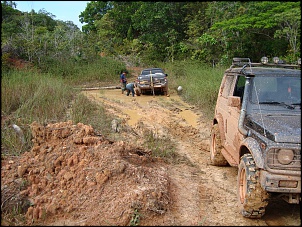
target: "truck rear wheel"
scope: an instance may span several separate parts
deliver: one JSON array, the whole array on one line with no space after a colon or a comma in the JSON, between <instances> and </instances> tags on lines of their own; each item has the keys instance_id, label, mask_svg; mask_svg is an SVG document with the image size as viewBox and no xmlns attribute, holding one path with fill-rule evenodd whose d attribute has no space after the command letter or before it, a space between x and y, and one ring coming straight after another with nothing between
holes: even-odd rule
<instances>
[{"instance_id":1,"label":"truck rear wheel","mask_svg":"<svg viewBox=\"0 0 302 227\"><path fill-rule=\"evenodd\" d=\"M218 124L216 124L212 126L211 132L211 136L210 153L210 160L212 165L217 166L226 166L228 163L224 157L221 152L222 148L220 133L219 131Z\"/></svg>"},{"instance_id":2,"label":"truck rear wheel","mask_svg":"<svg viewBox=\"0 0 302 227\"><path fill-rule=\"evenodd\" d=\"M268 203L269 195L261 186L259 180L259 171L255 164L254 160L251 154L244 154L241 159L238 170L237 185L237 198L238 196L240 210L243 216L249 218L261 218L265 213L265 209Z\"/></svg>"}]
</instances>

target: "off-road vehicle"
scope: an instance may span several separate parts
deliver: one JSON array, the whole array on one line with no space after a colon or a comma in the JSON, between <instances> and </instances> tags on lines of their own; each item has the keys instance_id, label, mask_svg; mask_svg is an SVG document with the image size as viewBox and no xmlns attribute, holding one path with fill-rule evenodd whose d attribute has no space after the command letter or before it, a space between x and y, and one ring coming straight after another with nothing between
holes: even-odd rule
<instances>
[{"instance_id":1,"label":"off-road vehicle","mask_svg":"<svg viewBox=\"0 0 302 227\"><path fill-rule=\"evenodd\" d=\"M148 92L152 93L154 95L156 92L159 93L166 95L168 94L168 82L167 77L168 75L160 68L149 68L142 70L136 81L138 90L139 90L139 93L144 94Z\"/></svg>"},{"instance_id":2,"label":"off-road vehicle","mask_svg":"<svg viewBox=\"0 0 302 227\"><path fill-rule=\"evenodd\" d=\"M231 67L225 71L219 90L212 124L211 135L210 158L212 164L218 166L230 165L238 167L237 186L237 193L240 211L244 217L253 218L261 218L265 213L266 206L273 197L277 199L281 196L287 203L299 204L301 200L301 85L301 62L297 65L281 64L279 59L274 58L275 63L268 63L268 59L264 57L264 63L252 63L249 58L234 58Z\"/></svg>"}]
</instances>

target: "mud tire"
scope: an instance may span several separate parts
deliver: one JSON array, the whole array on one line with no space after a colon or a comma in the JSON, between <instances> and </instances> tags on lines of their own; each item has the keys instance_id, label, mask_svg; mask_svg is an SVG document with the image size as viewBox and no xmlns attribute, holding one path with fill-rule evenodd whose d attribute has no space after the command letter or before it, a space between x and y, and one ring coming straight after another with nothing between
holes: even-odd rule
<instances>
[{"instance_id":1,"label":"mud tire","mask_svg":"<svg viewBox=\"0 0 302 227\"><path fill-rule=\"evenodd\" d=\"M142 95L141 94L141 92L139 88L137 86L135 89L134 87L135 94L138 96Z\"/></svg>"},{"instance_id":2,"label":"mud tire","mask_svg":"<svg viewBox=\"0 0 302 227\"><path fill-rule=\"evenodd\" d=\"M238 169L237 184L237 194L239 205L240 211L243 216L247 218L255 219L260 218L265 214L265 209L268 203L269 195L261 186L259 180L260 176L259 171L255 164L255 162L251 154L246 154L242 156Z\"/></svg>"},{"instance_id":3,"label":"mud tire","mask_svg":"<svg viewBox=\"0 0 302 227\"><path fill-rule=\"evenodd\" d=\"M224 157L221 152L222 148L221 138L218 126L218 124L216 124L212 126L211 132L211 136L210 153L210 161L211 165L218 166L226 166L228 163L226 159Z\"/></svg>"}]
</instances>

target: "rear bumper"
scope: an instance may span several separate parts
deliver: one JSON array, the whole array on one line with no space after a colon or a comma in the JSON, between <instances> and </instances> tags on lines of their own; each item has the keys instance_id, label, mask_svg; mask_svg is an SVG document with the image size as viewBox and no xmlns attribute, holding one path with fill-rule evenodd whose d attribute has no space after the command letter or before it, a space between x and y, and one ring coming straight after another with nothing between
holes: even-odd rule
<instances>
[{"instance_id":1,"label":"rear bumper","mask_svg":"<svg viewBox=\"0 0 302 227\"><path fill-rule=\"evenodd\" d=\"M273 174L269 172L263 170L260 174L260 179L261 185L265 190L269 192L286 193L301 193L301 176L295 176L285 175Z\"/></svg>"}]
</instances>

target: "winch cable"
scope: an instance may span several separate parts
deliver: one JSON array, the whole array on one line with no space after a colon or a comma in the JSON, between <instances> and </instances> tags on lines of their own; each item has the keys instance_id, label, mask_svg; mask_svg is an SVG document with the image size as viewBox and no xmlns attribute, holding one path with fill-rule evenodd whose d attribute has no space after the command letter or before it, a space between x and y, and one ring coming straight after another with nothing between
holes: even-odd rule
<instances>
[{"instance_id":1,"label":"winch cable","mask_svg":"<svg viewBox=\"0 0 302 227\"><path fill-rule=\"evenodd\" d=\"M153 79L152 75L152 71L150 69L150 77L152 90L153 96L155 96L154 89Z\"/></svg>"}]
</instances>

